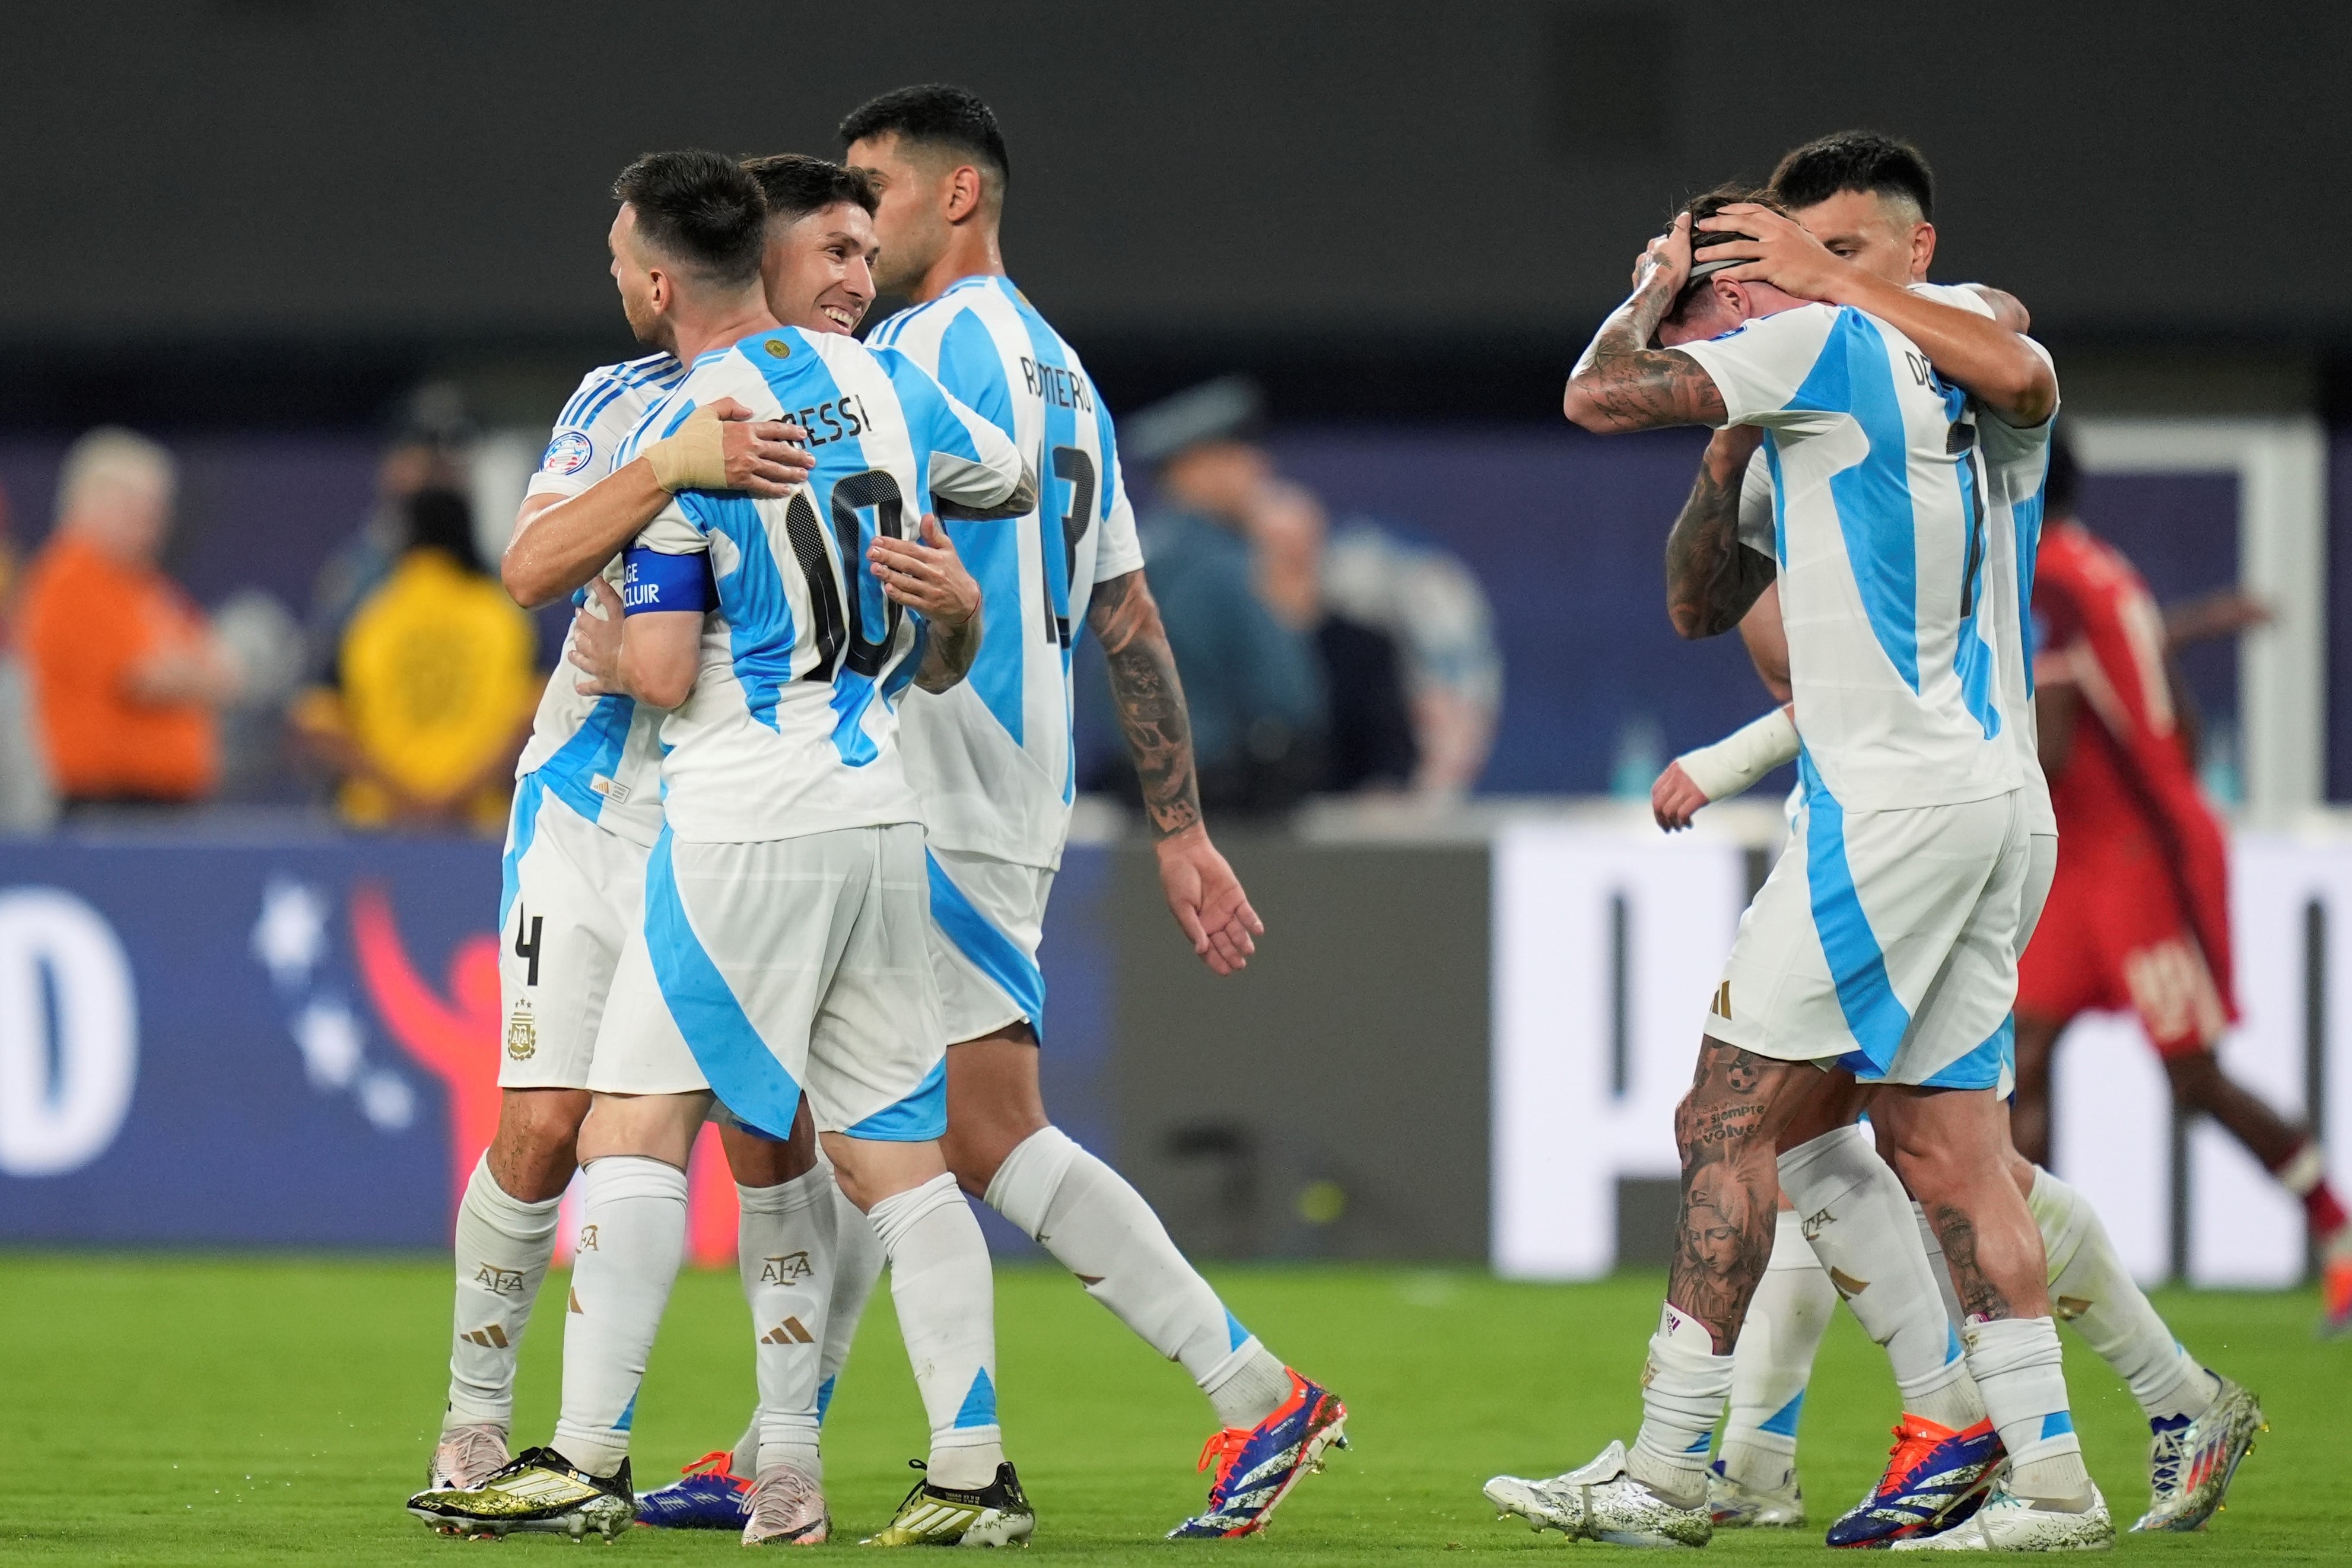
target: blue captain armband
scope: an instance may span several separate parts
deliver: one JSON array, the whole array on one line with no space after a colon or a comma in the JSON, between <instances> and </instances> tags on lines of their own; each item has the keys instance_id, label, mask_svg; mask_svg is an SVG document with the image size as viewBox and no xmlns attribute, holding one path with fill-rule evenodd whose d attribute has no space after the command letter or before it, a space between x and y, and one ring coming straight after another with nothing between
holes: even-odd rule
<instances>
[{"instance_id":1,"label":"blue captain armband","mask_svg":"<svg viewBox=\"0 0 2352 1568\"><path fill-rule=\"evenodd\" d=\"M625 551L621 594L625 615L660 612L703 612L713 606L716 598L708 553L671 554L635 545Z\"/></svg>"}]
</instances>

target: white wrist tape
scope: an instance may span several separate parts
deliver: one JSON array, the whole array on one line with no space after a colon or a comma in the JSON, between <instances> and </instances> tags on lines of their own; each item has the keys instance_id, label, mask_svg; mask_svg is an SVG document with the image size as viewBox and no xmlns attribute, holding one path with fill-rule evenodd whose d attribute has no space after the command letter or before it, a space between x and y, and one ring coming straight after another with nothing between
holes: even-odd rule
<instances>
[{"instance_id":1,"label":"white wrist tape","mask_svg":"<svg viewBox=\"0 0 2352 1568\"><path fill-rule=\"evenodd\" d=\"M1795 759L1801 751L1798 732L1785 707L1778 707L1717 743L1693 749L1675 760L1712 803L1743 792L1778 767Z\"/></svg>"},{"instance_id":2,"label":"white wrist tape","mask_svg":"<svg viewBox=\"0 0 2352 1568\"><path fill-rule=\"evenodd\" d=\"M687 488L723 488L726 482L725 455L720 422L711 409L698 409L674 434L646 447L641 455L647 461L661 489L673 493Z\"/></svg>"}]
</instances>

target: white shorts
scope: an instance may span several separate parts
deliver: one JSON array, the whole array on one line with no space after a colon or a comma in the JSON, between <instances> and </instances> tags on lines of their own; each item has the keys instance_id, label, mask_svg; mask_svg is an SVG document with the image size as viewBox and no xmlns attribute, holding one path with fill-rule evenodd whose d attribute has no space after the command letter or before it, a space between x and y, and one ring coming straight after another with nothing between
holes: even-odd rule
<instances>
[{"instance_id":1,"label":"white shorts","mask_svg":"<svg viewBox=\"0 0 2352 1568\"><path fill-rule=\"evenodd\" d=\"M2021 791L1961 805L1849 813L1811 777L1807 807L1784 852L1745 915L1703 1027L1718 1040L1775 1059L1848 1065L1860 1080L1945 1088L1998 1088L2014 1050L2011 1014L2032 854Z\"/></svg>"},{"instance_id":2,"label":"white shorts","mask_svg":"<svg viewBox=\"0 0 2352 1568\"><path fill-rule=\"evenodd\" d=\"M499 1083L503 1088L585 1088L614 971L629 933L640 924L647 849L588 821L541 784L535 772L519 781L504 856L499 941L502 1029Z\"/></svg>"},{"instance_id":3,"label":"white shorts","mask_svg":"<svg viewBox=\"0 0 2352 1568\"><path fill-rule=\"evenodd\" d=\"M632 934L617 971L588 1086L610 1093L683 1092L709 1089L752 1132L787 1138L804 1087L817 1129L884 1141L928 1141L945 1131L944 1038L925 937L929 916L921 826L911 824L844 830L773 841L681 843L666 829L648 860L644 919Z\"/></svg>"},{"instance_id":4,"label":"white shorts","mask_svg":"<svg viewBox=\"0 0 2352 1568\"><path fill-rule=\"evenodd\" d=\"M929 952L949 1043L976 1040L1024 1019L1043 1042L1045 984L1037 959L1045 909L1055 875L1051 870L1011 862L983 854L933 848L927 851L930 896Z\"/></svg>"}]
</instances>

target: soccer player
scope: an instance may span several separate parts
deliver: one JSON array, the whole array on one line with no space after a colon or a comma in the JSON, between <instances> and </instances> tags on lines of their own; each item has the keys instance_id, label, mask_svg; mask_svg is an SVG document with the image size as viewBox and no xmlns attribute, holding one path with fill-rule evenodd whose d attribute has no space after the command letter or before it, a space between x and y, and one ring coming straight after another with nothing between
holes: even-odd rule
<instances>
[{"instance_id":1,"label":"soccer player","mask_svg":"<svg viewBox=\"0 0 2352 1568\"><path fill-rule=\"evenodd\" d=\"M1122 729L1139 772L1167 902L1197 954L1219 975L1244 967L1263 927L1201 818L1182 693L1144 573L1108 413L1078 356L1006 277L999 239L1010 162L994 114L969 90L937 84L886 93L854 110L840 127L848 162L869 172L879 189L880 285L916 302L877 329L874 341L910 356L1036 460L1042 495L1016 528L953 528L991 605L989 628L970 679L950 692L910 696L904 719L908 768L929 824L930 950L948 1022L949 1158L959 1181L1045 1247L1148 1344L1186 1367L1221 1423L1202 1458L1217 1467L1206 1510L1171 1531L1178 1537L1252 1534L1345 1429L1341 1401L1288 1367L1241 1325L1177 1249L1148 1204L1118 1173L1050 1124L1039 1086L1045 992L1036 956L1047 898L1066 836L1073 789L1071 645L1082 622L1102 640Z\"/></svg>"},{"instance_id":2,"label":"soccer player","mask_svg":"<svg viewBox=\"0 0 2352 1568\"><path fill-rule=\"evenodd\" d=\"M1780 476L1779 570L1807 795L1797 852L1784 857L1748 913L1710 1009L1696 1079L1676 1118L1685 1161L1682 1235L1660 1330L1651 1342L1641 1437L1552 1481L1490 1481L1489 1499L1543 1525L1632 1544L1703 1544L1710 1536L1706 1455L1732 1380L1732 1346L1774 1241L1775 1145L1822 1087L1820 1068L1845 1060L1878 1089L1872 1112L1947 1243L1971 1320L1965 1356L1989 1416L2011 1450L2011 1472L1960 1531L1896 1542L2032 1549L2104 1544L2113 1530L2073 1432L2037 1232L1998 1163L2000 1044L2015 987L2013 940L2030 851L2015 747L2000 738L1990 685L2003 629L1981 603L1980 468L1965 393L1944 383L1929 362L1978 365L1979 395L2019 420L2055 402L2049 366L1963 311L1923 312L1899 287L1857 288L1876 308L1806 302L1763 280L1724 277L1753 253L1717 228L1694 283L1693 220L1725 204L1713 197L1655 242L1634 295L1605 322L1571 376L1564 405L1572 421L1601 432L1693 423L1754 426ZM1670 608L1686 636L1733 627L1774 571L1737 544L1736 480L1745 450L1729 471L1702 477L1725 491L1700 534L1669 541Z\"/></svg>"},{"instance_id":3,"label":"soccer player","mask_svg":"<svg viewBox=\"0 0 2352 1568\"><path fill-rule=\"evenodd\" d=\"M499 1126L462 1196L456 1228L456 1293L450 1383L443 1428L428 1468L427 1490L471 1489L505 1464L518 1349L554 1249L560 1200L575 1170L575 1137L588 1108L590 1064L614 963L640 908L645 860L660 829L656 711L581 690L569 636L518 764L499 909L503 1038ZM622 465L615 451L644 413L684 378L684 366L664 351L591 371L563 408L523 503L501 570L510 592L530 607L571 591L616 557L618 539L575 566L548 550L581 516L615 511L629 532L652 520L674 490L691 484L778 494L814 460L786 440L787 427L703 413ZM804 1166L746 1135L730 1134L728 1153L746 1187L770 1191ZM794 306L795 320L815 314L814 293Z\"/></svg>"},{"instance_id":4,"label":"soccer player","mask_svg":"<svg viewBox=\"0 0 2352 1568\"><path fill-rule=\"evenodd\" d=\"M2216 1510L2263 1420L2258 1403L2242 1387L2201 1365L2182 1348L2121 1262L2095 1213L2077 1191L2011 1150L2007 1164L2043 1236L2053 1300L2132 1389L2149 1420L2151 1505L2134 1529L2194 1530ZM1732 1406L1712 1484L1717 1523L1801 1522L1795 1482L1796 1419L1833 1289L1820 1260L1778 1249L1738 1346ZM1935 288L1923 282L1934 253L1931 172L1915 148L1870 132L1841 132L1791 151L1773 177L1794 216L1827 251L1884 279L2022 327L2023 308L1996 290ZM1986 578L2006 617L2036 591L2032 570L2050 426L2018 429L1995 417L1979 417L1987 465L1987 559L2017 564ZM1685 826L1696 805L1737 792L1797 753L1795 731L1780 709L1732 737L1679 759L1662 775L1654 798L1662 827ZM1953 1495L1954 1460L1972 1447L1968 1438L1908 1410L1881 1491L1840 1523L1851 1534L1878 1526L1924 1523L1920 1508ZM2034 737L2032 683L2026 657L2003 654L1998 687L2005 733L2018 740L2039 827L2019 939L2031 938L2059 857ZM1787 653L1775 593L1766 592L1739 625L1769 690L1787 701ZM1772 480L1759 457L1746 472L1738 499L1743 540L1762 555L1772 551ZM1950 1281L1923 1216L1920 1226L1948 1293ZM1793 235L1782 248L1802 254Z\"/></svg>"},{"instance_id":5,"label":"soccer player","mask_svg":"<svg viewBox=\"0 0 2352 1568\"><path fill-rule=\"evenodd\" d=\"M2047 1158L2050 1061L2060 1034L2081 1010L2127 1008L2137 1013L2166 1068L2176 1107L2211 1115L2305 1204L2310 1232L2324 1255L2325 1333L2352 1332L2352 1222L2326 1177L2324 1155L2308 1129L2296 1127L2224 1072L2214 1048L2237 1011L2232 992L2224 831L2197 783L2194 756L2172 692L2165 622L2137 571L2113 545L2095 537L2075 516L2075 468L2063 451L2053 463L2032 608L2046 643L2037 657L2042 737L2065 846L2042 927L2020 967L2016 1140L2031 1158Z\"/></svg>"},{"instance_id":6,"label":"soccer player","mask_svg":"<svg viewBox=\"0 0 2352 1568\"><path fill-rule=\"evenodd\" d=\"M920 544L903 538L906 497L1009 516L1034 498L1017 452L918 372L884 364L845 338L778 326L761 287L765 208L754 177L711 153L650 154L623 173L612 239L616 280L634 329L693 367L615 455L622 465L722 397L774 420L792 408L816 459L810 483L781 500L682 490L629 551L616 685L662 708L664 826L646 869L646 919L627 933L589 1079L595 1097L578 1138L587 1198L567 1337L562 1448L529 1450L474 1490L420 1493L413 1511L467 1531L616 1529L634 1516L625 1448L635 1394L683 1242L686 1155L718 1085L752 1130L780 1138L797 1118L802 1083L847 1193L870 1214L893 1260L901 1319L935 1432L923 1501L878 1540L1023 1539L1034 1525L996 1430L988 1266L983 1242L940 1161L937 1003L919 940L924 911L917 823L895 748L895 698L910 680L945 685L961 677L978 632L978 591L931 521Z\"/></svg>"}]
</instances>

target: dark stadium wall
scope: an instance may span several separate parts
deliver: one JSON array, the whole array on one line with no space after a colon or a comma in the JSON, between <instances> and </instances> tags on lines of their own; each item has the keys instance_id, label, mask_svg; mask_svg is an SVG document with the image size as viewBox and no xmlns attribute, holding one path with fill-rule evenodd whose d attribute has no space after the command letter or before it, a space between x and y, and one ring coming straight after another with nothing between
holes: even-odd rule
<instances>
[{"instance_id":1,"label":"dark stadium wall","mask_svg":"<svg viewBox=\"0 0 2352 1568\"><path fill-rule=\"evenodd\" d=\"M1063 325L1084 337L1575 335L1614 299L1633 253L1677 195L1730 176L1762 177L1783 148L1824 131L1862 123L1916 137L1942 175L1943 276L1994 278L2028 298L2045 331L2352 337L2352 301L2314 265L2247 266L2249 235L2289 233L2285 253L2308 259L2352 249L2352 214L2310 196L2309 173L2352 162L2338 69L2352 48L2352 9L2315 4L2269 6L2260 27L2190 5L1978 5L1965 14L1840 0L1759 14L1722 0L1516 0L1447 11L1388 0L1108 7L1066 0L1004 9L931 0L861 11L852 37L797 6L488 6L441 0L388 10L336 0L125 1L110 6L15 6L0 70L0 196L13 218L0 235L0 340L134 344L251 332L304 340L610 339L615 327L602 250L610 178L632 154L659 145L830 152L837 117L868 93L917 79L960 78L993 100L1015 160L1008 253L1020 277ZM1455 395L1441 382L1421 391L1433 413Z\"/></svg>"},{"instance_id":2,"label":"dark stadium wall","mask_svg":"<svg viewBox=\"0 0 2352 1568\"><path fill-rule=\"evenodd\" d=\"M1207 1257L1485 1260L1489 1201L1488 857L1484 847L1332 847L1227 834L1221 841L1268 928L1260 960L1234 977L1211 976L1172 925L1148 850L1119 850L1113 858L1112 910L1118 961L1114 1098L1119 1166L1155 1206L1181 1246Z\"/></svg>"}]
</instances>

